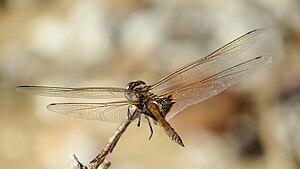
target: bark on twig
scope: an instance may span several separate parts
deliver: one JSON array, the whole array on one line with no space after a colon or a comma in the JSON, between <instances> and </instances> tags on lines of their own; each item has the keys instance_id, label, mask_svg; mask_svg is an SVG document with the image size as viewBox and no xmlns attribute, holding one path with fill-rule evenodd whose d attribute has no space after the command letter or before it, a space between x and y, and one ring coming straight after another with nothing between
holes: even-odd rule
<instances>
[{"instance_id":1,"label":"bark on twig","mask_svg":"<svg viewBox=\"0 0 300 169\"><path fill-rule=\"evenodd\" d=\"M106 156L110 153L112 152L123 133L124 133L131 122L127 119L123 121L116 131L112 136L107 142L103 148L99 153L94 159L90 161L90 163L86 166L79 162L78 158L74 155L73 154L70 158L70 161L71 169L107 169L111 164L110 162L105 160Z\"/></svg>"}]
</instances>

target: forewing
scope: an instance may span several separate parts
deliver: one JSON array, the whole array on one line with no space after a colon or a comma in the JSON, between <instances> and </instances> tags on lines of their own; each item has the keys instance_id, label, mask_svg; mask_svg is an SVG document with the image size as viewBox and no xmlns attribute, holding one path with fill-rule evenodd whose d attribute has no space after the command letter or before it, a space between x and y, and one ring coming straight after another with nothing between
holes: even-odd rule
<instances>
[{"instance_id":1,"label":"forewing","mask_svg":"<svg viewBox=\"0 0 300 169\"><path fill-rule=\"evenodd\" d=\"M189 106L200 102L219 93L224 90L230 86L251 75L265 65L271 62L272 57L268 56L261 56L256 58L255 58L239 64L224 70L200 81L185 87L171 91L165 94L172 94L173 100L174 98L175 103L167 115L167 121L179 112Z\"/></svg>"},{"instance_id":2,"label":"forewing","mask_svg":"<svg viewBox=\"0 0 300 169\"><path fill-rule=\"evenodd\" d=\"M125 121L123 120L127 118L128 107L130 104L126 101L122 102L118 102L102 103L53 103L47 106L48 109L53 112L65 115L79 118L84 119L95 120L99 120L105 122L120 122Z\"/></svg>"},{"instance_id":3,"label":"forewing","mask_svg":"<svg viewBox=\"0 0 300 169\"><path fill-rule=\"evenodd\" d=\"M57 87L37 86L20 86L15 89L19 92L33 94L42 96L55 97L61 97L78 98L99 99L125 99L124 95L125 89L121 88L105 87L101 87L81 88L71 88Z\"/></svg>"},{"instance_id":4,"label":"forewing","mask_svg":"<svg viewBox=\"0 0 300 169\"><path fill-rule=\"evenodd\" d=\"M261 39L266 32L266 29L257 29L247 33L217 50L209 55L193 62L179 69L172 72L164 77L154 84L152 86L152 90L157 93L163 93L171 88L173 88L183 83L187 84L192 83L199 77L204 76L208 76L214 74L217 70L219 68L237 55L254 45L257 41Z\"/></svg>"}]
</instances>

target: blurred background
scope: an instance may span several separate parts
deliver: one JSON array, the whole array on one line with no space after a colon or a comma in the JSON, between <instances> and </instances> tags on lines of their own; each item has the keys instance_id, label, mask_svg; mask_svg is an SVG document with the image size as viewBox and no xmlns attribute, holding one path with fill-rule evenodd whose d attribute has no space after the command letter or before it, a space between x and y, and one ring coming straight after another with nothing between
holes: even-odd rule
<instances>
[{"instance_id":1,"label":"blurred background","mask_svg":"<svg viewBox=\"0 0 300 169\"><path fill-rule=\"evenodd\" d=\"M0 0L0 160L1 168L18 169L40 168L45 169L69 168L69 155L76 154L81 162L86 164L95 156L115 130L119 124L77 119L59 115L46 110L46 105L52 102L66 102L75 101L59 98L48 98L15 93L14 88L18 85L39 85L77 87L90 86L107 86L122 87L130 81L140 79L150 84L175 69L210 53L228 42L253 29L264 27L268 28L268 34L252 48L241 55L252 57L260 55L273 55L273 62L249 78L214 97L184 110L172 119L171 123L183 139L186 147L182 148L171 141L160 128L155 127L153 139L148 141L149 133L148 125L144 124L139 128L133 123L124 134L113 153L107 157L112 163L111 168L150 169L154 168L175 169L190 168L213 169L293 169L300 168L300 46L300 0L283 0L279 1L263 0L244 1L234 0L227 1L181 0L15 0Z\"/></svg>"}]
</instances>

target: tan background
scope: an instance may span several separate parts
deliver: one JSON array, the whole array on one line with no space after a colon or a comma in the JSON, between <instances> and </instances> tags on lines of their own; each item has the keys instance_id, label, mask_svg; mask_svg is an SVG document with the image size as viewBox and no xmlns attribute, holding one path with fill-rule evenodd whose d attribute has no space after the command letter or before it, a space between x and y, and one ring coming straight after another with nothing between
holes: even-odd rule
<instances>
[{"instance_id":1,"label":"tan background","mask_svg":"<svg viewBox=\"0 0 300 169\"><path fill-rule=\"evenodd\" d=\"M241 1L237 0L229 1L163 0L159 1L135 0L1 0L0 4L0 168L21 169L48 169L69 168L69 155L76 154L82 162L86 163L93 158L116 128L118 124L81 120L58 115L47 110L46 105L52 102L71 101L60 98L47 98L16 93L13 88L18 85L41 85L78 87L83 86L111 86L122 87L131 80L141 79L151 84L167 73L179 67L213 51L226 43L255 28L265 27L269 29L266 37L243 55L250 57L267 54L273 56L273 63L246 80L215 97L184 110L172 119L171 123L183 139L186 147L182 148L170 141L160 128L155 127L153 139L148 142L149 130L145 123L139 129L133 123L124 135L113 153L107 158L112 161L112 168L145 169L161 168L166 169L192 168L197 169L295 169L300 167L300 103L300 2L295 0L272 1L268 0Z\"/></svg>"}]
</instances>

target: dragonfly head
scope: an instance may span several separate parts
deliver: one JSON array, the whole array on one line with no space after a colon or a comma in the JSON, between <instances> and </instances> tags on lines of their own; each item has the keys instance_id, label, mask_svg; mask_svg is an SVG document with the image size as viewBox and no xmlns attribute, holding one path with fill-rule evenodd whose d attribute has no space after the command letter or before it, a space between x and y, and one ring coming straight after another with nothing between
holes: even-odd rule
<instances>
[{"instance_id":1,"label":"dragonfly head","mask_svg":"<svg viewBox=\"0 0 300 169\"><path fill-rule=\"evenodd\" d=\"M138 101L140 97L140 96L144 91L147 87L147 84L144 82L140 80L137 81L129 82L126 86L125 96L128 100L133 101Z\"/></svg>"}]
</instances>

